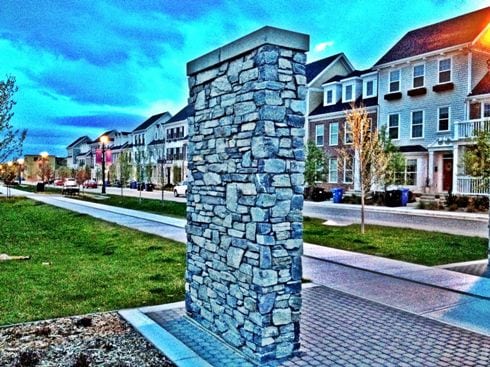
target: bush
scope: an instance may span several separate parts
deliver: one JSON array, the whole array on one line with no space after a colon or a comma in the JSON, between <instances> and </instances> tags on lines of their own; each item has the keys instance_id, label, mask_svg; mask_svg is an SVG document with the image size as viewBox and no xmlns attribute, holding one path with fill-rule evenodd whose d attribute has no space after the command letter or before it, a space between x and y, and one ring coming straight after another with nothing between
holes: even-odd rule
<instances>
[{"instance_id":1,"label":"bush","mask_svg":"<svg viewBox=\"0 0 490 367\"><path fill-rule=\"evenodd\" d=\"M457 204L453 204L455 203L451 204L448 208L449 211L457 211L458 209L458 208Z\"/></svg>"}]
</instances>

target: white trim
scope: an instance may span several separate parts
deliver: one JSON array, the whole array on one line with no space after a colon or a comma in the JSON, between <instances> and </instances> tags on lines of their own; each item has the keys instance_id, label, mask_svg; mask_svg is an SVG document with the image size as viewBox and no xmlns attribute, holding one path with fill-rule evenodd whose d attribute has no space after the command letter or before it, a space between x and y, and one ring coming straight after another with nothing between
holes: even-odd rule
<instances>
[{"instance_id":1,"label":"white trim","mask_svg":"<svg viewBox=\"0 0 490 367\"><path fill-rule=\"evenodd\" d=\"M343 145L352 145L353 143L354 142L347 143L347 133L348 121L346 121L348 120L344 121L344 134ZM352 132L351 133L352 135Z\"/></svg>"},{"instance_id":2,"label":"white trim","mask_svg":"<svg viewBox=\"0 0 490 367\"><path fill-rule=\"evenodd\" d=\"M354 181L354 158L352 155L351 160L351 170L350 168L351 174L351 181L346 181L346 173L347 161L347 157L344 157L343 170L343 183L346 184L352 184Z\"/></svg>"},{"instance_id":3,"label":"white trim","mask_svg":"<svg viewBox=\"0 0 490 367\"><path fill-rule=\"evenodd\" d=\"M472 41L471 46L473 46L479 41L479 37L480 39L486 32L486 31L490 29L490 24L486 24L488 25L478 34L476 38Z\"/></svg>"},{"instance_id":4,"label":"white trim","mask_svg":"<svg viewBox=\"0 0 490 367\"><path fill-rule=\"evenodd\" d=\"M329 123L329 130L328 128L329 133L328 140L329 146L336 146L338 145L339 137L339 122L337 121L333 121ZM336 131L337 138L335 144L332 144L332 127L335 123L337 126L337 133Z\"/></svg>"},{"instance_id":5,"label":"white trim","mask_svg":"<svg viewBox=\"0 0 490 367\"><path fill-rule=\"evenodd\" d=\"M326 82L321 85L322 88L324 88L328 86L341 84L340 81L329 81L331 82Z\"/></svg>"},{"instance_id":6,"label":"white trim","mask_svg":"<svg viewBox=\"0 0 490 367\"><path fill-rule=\"evenodd\" d=\"M468 79L467 84L468 82L468 87L467 89L468 95L470 94L473 88L472 83L472 60L473 62L472 51L468 52L468 69L467 71L468 75Z\"/></svg>"},{"instance_id":7,"label":"white trim","mask_svg":"<svg viewBox=\"0 0 490 367\"><path fill-rule=\"evenodd\" d=\"M466 97L466 101L471 102L477 102L479 100L486 99L490 98L490 93L485 94L472 96L470 96Z\"/></svg>"},{"instance_id":8,"label":"white trim","mask_svg":"<svg viewBox=\"0 0 490 367\"><path fill-rule=\"evenodd\" d=\"M480 104L480 118L482 119L486 119L490 118L490 116L484 116L484 112L485 104L490 105L490 101L484 102L486 101L481 101Z\"/></svg>"},{"instance_id":9,"label":"white trim","mask_svg":"<svg viewBox=\"0 0 490 367\"><path fill-rule=\"evenodd\" d=\"M324 93L324 98L323 102L324 106L326 106L333 105L337 103L337 95L336 97L337 92L337 88L335 87L331 87L329 88L325 88ZM332 91L332 102L330 103L328 103L327 98L328 92Z\"/></svg>"},{"instance_id":10,"label":"white trim","mask_svg":"<svg viewBox=\"0 0 490 367\"><path fill-rule=\"evenodd\" d=\"M442 84L449 83L453 82L453 68L454 70L453 63L453 57L451 56L444 56L437 59L437 81L436 85ZM441 73L440 68L440 62L449 59L450 61L450 70L449 68L450 75L450 79L447 81L440 82L440 74Z\"/></svg>"},{"instance_id":11,"label":"white trim","mask_svg":"<svg viewBox=\"0 0 490 367\"><path fill-rule=\"evenodd\" d=\"M341 84L342 83L353 80L359 80L363 79L359 76L353 76L351 77L350 77L340 80Z\"/></svg>"},{"instance_id":12,"label":"white trim","mask_svg":"<svg viewBox=\"0 0 490 367\"><path fill-rule=\"evenodd\" d=\"M308 116L308 118L310 122L314 122L327 119L328 120L342 118L346 116L346 112L347 111L343 110L342 111L338 111ZM366 108L366 112L369 113L367 114L377 112L379 115L378 107L376 106L371 106Z\"/></svg>"},{"instance_id":13,"label":"white trim","mask_svg":"<svg viewBox=\"0 0 490 367\"><path fill-rule=\"evenodd\" d=\"M378 73L378 71L376 70L372 71L370 71L366 73L361 74L361 76L362 78L371 76L372 75L377 75Z\"/></svg>"},{"instance_id":14,"label":"white trim","mask_svg":"<svg viewBox=\"0 0 490 367\"><path fill-rule=\"evenodd\" d=\"M437 109L437 132L450 132L451 128L451 106L449 105L445 105L441 106L438 106ZM448 108L448 129L446 130L440 130L440 109L442 108Z\"/></svg>"},{"instance_id":15,"label":"white trim","mask_svg":"<svg viewBox=\"0 0 490 367\"><path fill-rule=\"evenodd\" d=\"M464 43L459 45L458 45L425 53L404 58L388 62L388 63L381 64L374 67L377 71L383 68L393 67L401 64L406 63L414 62L418 60L423 60L426 58L437 55L446 54L450 52L457 51L463 48L468 47L472 44L468 43Z\"/></svg>"},{"instance_id":16,"label":"white trim","mask_svg":"<svg viewBox=\"0 0 490 367\"><path fill-rule=\"evenodd\" d=\"M356 83L354 82L355 83L350 83L342 84L342 101L343 103L356 101L355 100L356 90ZM346 99L346 88L348 87L350 86L352 87L351 92L351 99Z\"/></svg>"},{"instance_id":17,"label":"white trim","mask_svg":"<svg viewBox=\"0 0 490 367\"><path fill-rule=\"evenodd\" d=\"M425 117L425 110L421 109L410 110L410 139L424 139ZM416 112L422 112L422 136L418 137L413 137L413 113L415 113Z\"/></svg>"},{"instance_id":18,"label":"white trim","mask_svg":"<svg viewBox=\"0 0 490 367\"><path fill-rule=\"evenodd\" d=\"M388 74L388 94L391 93L396 93L401 92L401 68L397 68L397 69L390 70ZM391 82L392 84L391 78L391 74L395 72L398 72L398 89L396 90L391 90ZM393 83L396 83L396 81L393 81Z\"/></svg>"},{"instance_id":19,"label":"white trim","mask_svg":"<svg viewBox=\"0 0 490 367\"><path fill-rule=\"evenodd\" d=\"M415 89L420 88L424 88L426 85L426 63L424 62L419 63L413 64L412 69L412 88ZM418 86L416 86L414 85L415 81L415 68L419 66L423 66L423 75L416 77L418 78L422 77L423 78L423 82L422 85Z\"/></svg>"},{"instance_id":20,"label":"white trim","mask_svg":"<svg viewBox=\"0 0 490 367\"><path fill-rule=\"evenodd\" d=\"M370 77L368 78L363 79L362 84L362 98L365 99L375 97L379 94L377 92L378 86L377 78ZM371 95L367 95L367 84L370 82L374 83L373 84L373 94Z\"/></svg>"}]
</instances>

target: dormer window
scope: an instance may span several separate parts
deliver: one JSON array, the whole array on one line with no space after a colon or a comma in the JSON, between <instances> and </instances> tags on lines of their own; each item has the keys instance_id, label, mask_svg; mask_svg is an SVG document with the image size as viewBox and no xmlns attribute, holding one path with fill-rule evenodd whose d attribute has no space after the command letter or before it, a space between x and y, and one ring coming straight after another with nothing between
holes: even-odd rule
<instances>
[{"instance_id":1,"label":"dormer window","mask_svg":"<svg viewBox=\"0 0 490 367\"><path fill-rule=\"evenodd\" d=\"M375 97L377 94L377 86L376 79L369 79L363 81L363 98L368 98Z\"/></svg>"},{"instance_id":2,"label":"dormer window","mask_svg":"<svg viewBox=\"0 0 490 367\"><path fill-rule=\"evenodd\" d=\"M439 83L447 83L451 81L451 73L452 65L450 57L445 59L443 59L439 60Z\"/></svg>"},{"instance_id":3,"label":"dormer window","mask_svg":"<svg viewBox=\"0 0 490 367\"><path fill-rule=\"evenodd\" d=\"M325 91L324 100L324 105L332 105L336 103L335 96L335 90L334 88L330 88Z\"/></svg>"},{"instance_id":4,"label":"dormer window","mask_svg":"<svg viewBox=\"0 0 490 367\"><path fill-rule=\"evenodd\" d=\"M421 88L424 86L425 82L425 67L424 63L419 65L415 65L413 68L413 88Z\"/></svg>"},{"instance_id":5,"label":"dormer window","mask_svg":"<svg viewBox=\"0 0 490 367\"><path fill-rule=\"evenodd\" d=\"M349 102L354 101L354 84L348 84L343 86L343 102Z\"/></svg>"},{"instance_id":6,"label":"dormer window","mask_svg":"<svg viewBox=\"0 0 490 367\"><path fill-rule=\"evenodd\" d=\"M394 70L389 72L389 92L391 93L400 91L400 80L401 74L400 70Z\"/></svg>"}]
</instances>

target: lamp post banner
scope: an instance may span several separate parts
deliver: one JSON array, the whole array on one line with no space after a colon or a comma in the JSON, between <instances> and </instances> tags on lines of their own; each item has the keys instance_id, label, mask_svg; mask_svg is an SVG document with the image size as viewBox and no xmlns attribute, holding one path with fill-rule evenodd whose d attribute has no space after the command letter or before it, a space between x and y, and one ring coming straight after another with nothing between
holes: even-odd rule
<instances>
[{"instance_id":1,"label":"lamp post banner","mask_svg":"<svg viewBox=\"0 0 490 367\"><path fill-rule=\"evenodd\" d=\"M108 149L105 149L105 164L112 164L112 151ZM102 164L102 149L97 149L96 152L96 164Z\"/></svg>"}]
</instances>

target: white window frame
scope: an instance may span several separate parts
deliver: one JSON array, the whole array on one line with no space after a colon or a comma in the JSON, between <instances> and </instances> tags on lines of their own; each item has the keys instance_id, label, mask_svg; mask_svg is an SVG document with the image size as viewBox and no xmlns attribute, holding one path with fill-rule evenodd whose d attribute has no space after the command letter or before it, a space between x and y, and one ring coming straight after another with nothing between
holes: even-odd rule
<instances>
[{"instance_id":1,"label":"white window frame","mask_svg":"<svg viewBox=\"0 0 490 367\"><path fill-rule=\"evenodd\" d=\"M351 132L351 142L347 142L347 137L348 127L349 125L347 121L345 121L344 124L344 136L343 145L351 145L353 144L353 140L352 131Z\"/></svg>"},{"instance_id":2,"label":"white window frame","mask_svg":"<svg viewBox=\"0 0 490 367\"><path fill-rule=\"evenodd\" d=\"M437 69L438 80L437 78L438 84L443 84L452 82L453 72L453 61L452 57L443 57L439 59L438 58ZM440 65L442 61L446 61L444 60L449 60L450 64L450 68L447 70L440 71ZM449 71L450 75L450 77L448 81L441 82L440 76L441 78L441 72L447 72L445 71Z\"/></svg>"},{"instance_id":3,"label":"white window frame","mask_svg":"<svg viewBox=\"0 0 490 367\"><path fill-rule=\"evenodd\" d=\"M450 131L451 127L450 123L451 121L451 107L448 105L444 106L439 106L437 110L437 117L438 115L437 122L437 131L440 132L446 132ZM442 130L440 129L441 111L442 108L447 108L448 110L448 127L446 130Z\"/></svg>"},{"instance_id":4,"label":"white window frame","mask_svg":"<svg viewBox=\"0 0 490 367\"><path fill-rule=\"evenodd\" d=\"M417 186L418 172L418 159L416 158L406 158L405 162L404 173L404 184L408 186ZM413 184L408 184L407 182L407 178L409 173L414 173L415 175L415 179ZM415 161L415 171L408 171L408 161Z\"/></svg>"},{"instance_id":5,"label":"white window frame","mask_svg":"<svg viewBox=\"0 0 490 367\"><path fill-rule=\"evenodd\" d=\"M324 98L324 105L327 106L336 104L336 88L331 87L325 89ZM328 100L327 95L328 97L328 92L331 92L332 94L332 100L329 104Z\"/></svg>"},{"instance_id":6,"label":"white window frame","mask_svg":"<svg viewBox=\"0 0 490 367\"><path fill-rule=\"evenodd\" d=\"M482 102L481 105L481 118L483 119L490 118L490 116L485 117L485 105L490 105L490 103L484 102Z\"/></svg>"},{"instance_id":7,"label":"white window frame","mask_svg":"<svg viewBox=\"0 0 490 367\"><path fill-rule=\"evenodd\" d=\"M420 88L424 88L425 86L426 67L425 63L420 63L413 65L412 72L412 87L413 89ZM415 68L422 66L423 68L423 74L419 76L415 76ZM422 85L418 86L415 86L415 78L422 78L423 82Z\"/></svg>"},{"instance_id":8,"label":"white window frame","mask_svg":"<svg viewBox=\"0 0 490 367\"><path fill-rule=\"evenodd\" d=\"M388 114L387 128L388 138L389 136L391 140L399 140L400 138L400 113L392 113L392 114ZM390 117L393 115L394 115L398 116L397 127L397 138L391 138L390 135L390 127L391 129L390 122Z\"/></svg>"},{"instance_id":9,"label":"white window frame","mask_svg":"<svg viewBox=\"0 0 490 367\"><path fill-rule=\"evenodd\" d=\"M336 158L329 158L328 163L329 163L328 168L328 183L338 183L338 159ZM333 170L332 169L332 162L335 162L335 171ZM335 172L335 180L333 180L332 175L333 172Z\"/></svg>"},{"instance_id":10,"label":"white window frame","mask_svg":"<svg viewBox=\"0 0 490 367\"><path fill-rule=\"evenodd\" d=\"M348 184L349 184L353 183L354 179L354 157L352 156L350 157L351 165L351 166L349 170L347 168L347 162L348 158L346 157L344 158L343 171L343 183ZM346 172L349 171L351 172L351 180L349 181L346 180Z\"/></svg>"},{"instance_id":11,"label":"white window frame","mask_svg":"<svg viewBox=\"0 0 490 367\"><path fill-rule=\"evenodd\" d=\"M342 100L344 103L347 102L351 102L355 101L355 83L347 83L342 86ZM346 96L346 91L348 86L352 86L352 90L351 99L347 99Z\"/></svg>"},{"instance_id":12,"label":"white window frame","mask_svg":"<svg viewBox=\"0 0 490 367\"><path fill-rule=\"evenodd\" d=\"M364 80L363 81L363 98L369 98L377 96L377 79L375 78L369 78ZM373 84L373 94L369 95L367 93L367 84L370 82L374 83Z\"/></svg>"},{"instance_id":13,"label":"white window frame","mask_svg":"<svg viewBox=\"0 0 490 367\"><path fill-rule=\"evenodd\" d=\"M336 146L338 145L339 131L339 122L331 122L329 125L329 146ZM336 134L332 134L332 127L335 125L337 129ZM333 142L332 137L334 135L336 136L335 142Z\"/></svg>"},{"instance_id":14,"label":"white window frame","mask_svg":"<svg viewBox=\"0 0 490 367\"><path fill-rule=\"evenodd\" d=\"M315 127L315 142L316 146L323 146L325 141L325 126L322 122L321 124L317 124ZM322 143L320 144L318 144L318 139L321 135L322 139ZM319 128L321 128L323 134L319 135Z\"/></svg>"},{"instance_id":15,"label":"white window frame","mask_svg":"<svg viewBox=\"0 0 490 367\"><path fill-rule=\"evenodd\" d=\"M423 139L424 137L425 118L425 111L420 109L416 110L412 110L410 113L410 139ZM418 137L413 137L413 117L415 112L422 112L422 135Z\"/></svg>"},{"instance_id":16,"label":"white window frame","mask_svg":"<svg viewBox=\"0 0 490 367\"><path fill-rule=\"evenodd\" d=\"M393 69L395 70L390 70L388 74L388 93L396 93L401 91L401 69ZM398 80L392 81L391 74L397 72L398 72ZM398 89L396 90L391 90L391 84L398 82Z\"/></svg>"}]
</instances>

